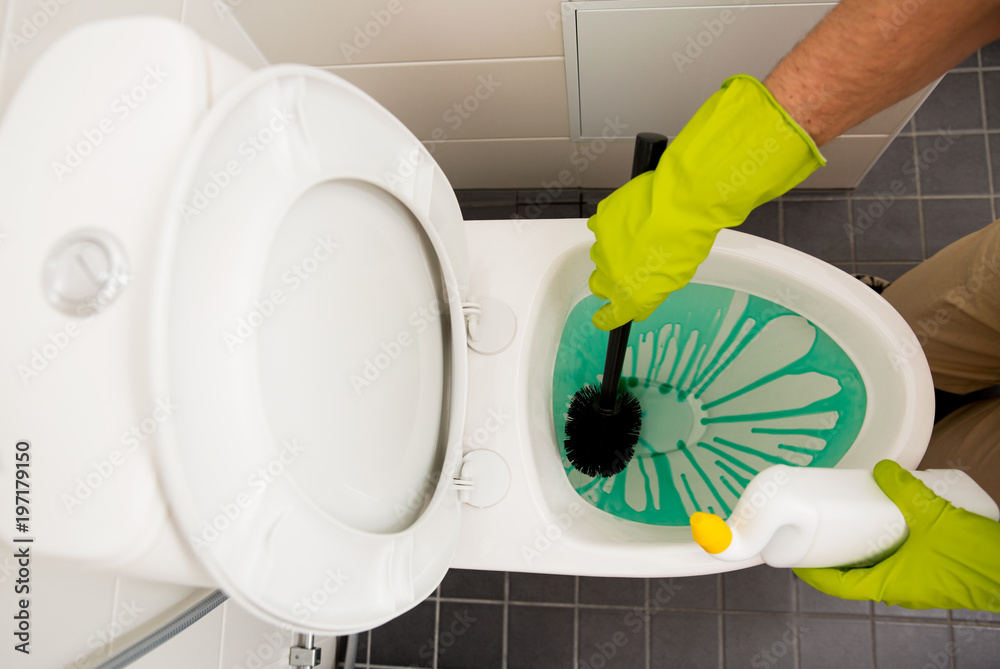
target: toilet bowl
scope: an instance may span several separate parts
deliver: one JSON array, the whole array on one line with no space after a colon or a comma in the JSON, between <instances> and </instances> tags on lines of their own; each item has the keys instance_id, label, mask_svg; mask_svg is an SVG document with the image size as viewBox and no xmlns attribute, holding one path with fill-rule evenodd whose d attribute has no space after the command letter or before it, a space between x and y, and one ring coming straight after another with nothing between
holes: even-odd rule
<instances>
[{"instance_id":1,"label":"toilet bowl","mask_svg":"<svg viewBox=\"0 0 1000 669\"><path fill-rule=\"evenodd\" d=\"M605 511L580 494L560 452L553 375L565 326L574 308L588 296L590 234L584 220L463 222L453 190L423 145L366 94L328 73L302 66L277 66L253 73L171 21L144 18L90 24L66 36L47 52L24 81L0 124L0 217L8 236L0 247L0 302L11 326L0 330L0 346L14 361L0 382L1 439L30 453L32 476L50 492L32 497L30 531L35 551L146 578L217 587L263 619L319 634L342 634L372 628L412 608L435 590L449 567L607 576L687 576L758 564L717 562L693 542L687 526L642 523ZM837 269L786 247L725 230L692 282L771 300L833 340L853 363L865 387L865 417L844 454L823 466L868 467L887 456L914 467L927 446L933 410L929 369L912 332L884 300ZM638 362L646 344L636 339L629 355ZM0 512L14 515L13 499L2 500ZM4 525L3 540L19 539Z\"/></svg>"}]
</instances>

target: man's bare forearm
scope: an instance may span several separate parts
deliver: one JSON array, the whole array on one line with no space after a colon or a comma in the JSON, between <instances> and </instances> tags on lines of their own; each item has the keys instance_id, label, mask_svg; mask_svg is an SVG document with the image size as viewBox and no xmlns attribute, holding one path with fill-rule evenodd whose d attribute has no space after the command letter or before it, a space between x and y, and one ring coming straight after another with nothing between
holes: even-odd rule
<instances>
[{"instance_id":1,"label":"man's bare forearm","mask_svg":"<svg viewBox=\"0 0 1000 669\"><path fill-rule=\"evenodd\" d=\"M791 116L821 145L882 110L912 94L946 72L980 47L1000 37L1000 0L843 0L781 61L763 82Z\"/></svg>"}]
</instances>

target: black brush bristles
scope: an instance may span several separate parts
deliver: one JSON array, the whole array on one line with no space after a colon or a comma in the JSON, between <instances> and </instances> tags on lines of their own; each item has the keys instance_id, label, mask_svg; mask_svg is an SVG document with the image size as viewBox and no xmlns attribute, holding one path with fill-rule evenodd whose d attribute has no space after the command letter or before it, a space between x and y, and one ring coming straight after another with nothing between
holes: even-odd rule
<instances>
[{"instance_id":1,"label":"black brush bristles","mask_svg":"<svg viewBox=\"0 0 1000 669\"><path fill-rule=\"evenodd\" d=\"M576 469L589 476L610 477L624 470L634 454L642 423L642 410L638 399L630 392L624 392L617 397L616 410L614 414L605 414L599 408L601 390L599 386L587 386L574 395L568 410L565 428L566 438L564 444L566 454L570 462Z\"/></svg>"}]
</instances>

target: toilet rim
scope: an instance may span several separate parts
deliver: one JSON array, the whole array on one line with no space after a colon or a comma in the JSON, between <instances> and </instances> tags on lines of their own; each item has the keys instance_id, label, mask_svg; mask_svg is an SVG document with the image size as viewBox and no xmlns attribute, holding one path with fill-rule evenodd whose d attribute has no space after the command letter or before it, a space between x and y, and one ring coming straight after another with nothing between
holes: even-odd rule
<instances>
[{"instance_id":1,"label":"toilet rim","mask_svg":"<svg viewBox=\"0 0 1000 669\"><path fill-rule=\"evenodd\" d=\"M297 171L294 185L282 184L285 212L300 196L318 184L334 180L353 180L377 188L404 205L431 246L441 272L436 283L451 305L461 304L460 284L450 258L448 245L429 216L434 199L454 198L454 193L427 151L398 120L359 89L330 74L307 66L283 65L262 70L246 78L215 103L198 126L171 190L155 271L149 334L153 356L150 377L155 391L169 397L171 388L169 327L172 321L171 300L179 234L185 224L180 213L222 124L233 114L251 108L262 117L269 112L253 108L253 95L272 84L298 80L318 83L327 91L365 101L374 116L364 122L392 134L401 150L422 152L422 160L439 178L416 183L421 174L414 170L409 194L404 187L395 191L379 183L378 174L355 167L354 161L333 151L326 152L338 166L334 174L328 168L311 171L306 179ZM368 532L303 511L303 519L328 537L347 537L361 545L352 558L356 566L369 564L369 553L395 550L402 543L423 546L422 550L412 549L413 580L420 579L411 595L393 602L392 610L344 623L344 612L334 614L336 624L313 618L306 625L292 616L291 607L269 605L263 600L281 598L281 592L249 591L235 580L232 565L211 551L195 551L204 567L227 593L263 618L320 633L342 633L370 628L397 616L423 600L443 578L458 540L458 497L451 484L453 471L461 458L461 436L464 425L467 388L466 330L460 307L449 310L447 331L451 341L445 362L450 374L441 411L448 411L437 449L444 448L443 466L428 500L417 518L401 531L389 533ZM176 521L186 537L196 536L207 516L195 504L184 473L183 450L192 448L179 442L175 425L165 425L155 451L162 483ZM265 228L272 234L281 223L282 215L266 221ZM301 582L316 583L317 575L301 574ZM312 100L308 95L300 96L299 104L309 105ZM200 221L210 220L211 213L202 211ZM266 232L257 236L260 242L267 244ZM266 533L252 540L266 541Z\"/></svg>"}]
</instances>

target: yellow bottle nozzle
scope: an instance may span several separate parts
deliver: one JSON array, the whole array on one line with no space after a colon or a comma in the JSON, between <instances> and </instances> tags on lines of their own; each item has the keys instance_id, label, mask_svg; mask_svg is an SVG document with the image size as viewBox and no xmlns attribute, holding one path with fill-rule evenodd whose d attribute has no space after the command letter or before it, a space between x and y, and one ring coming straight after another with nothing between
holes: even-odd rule
<instances>
[{"instance_id":1,"label":"yellow bottle nozzle","mask_svg":"<svg viewBox=\"0 0 1000 669\"><path fill-rule=\"evenodd\" d=\"M710 513L696 512L690 517L690 522L693 538L703 549L712 554L721 553L729 547L732 541L732 532L723 519Z\"/></svg>"}]
</instances>

